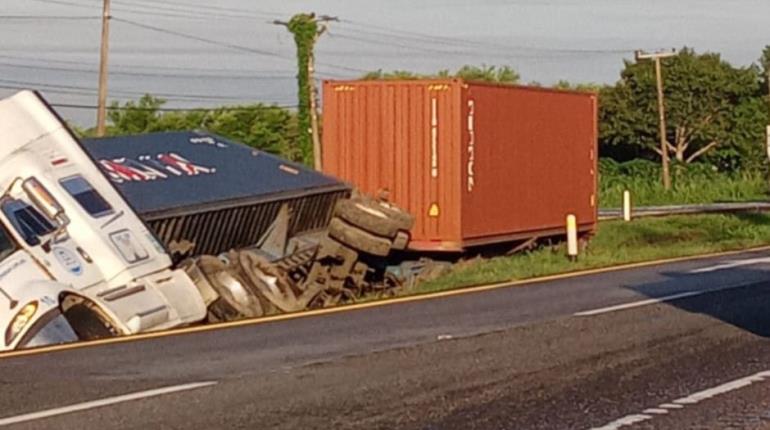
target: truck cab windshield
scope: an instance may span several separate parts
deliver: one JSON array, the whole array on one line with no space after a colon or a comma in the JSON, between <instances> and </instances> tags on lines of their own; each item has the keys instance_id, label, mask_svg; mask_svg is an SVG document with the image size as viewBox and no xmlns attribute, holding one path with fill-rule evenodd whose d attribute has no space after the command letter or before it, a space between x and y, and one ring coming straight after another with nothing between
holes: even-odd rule
<instances>
[{"instance_id":1,"label":"truck cab windshield","mask_svg":"<svg viewBox=\"0 0 770 430\"><path fill-rule=\"evenodd\" d=\"M4 226L0 225L0 261L4 260L7 257L13 253L17 248L15 243L10 234Z\"/></svg>"},{"instance_id":2,"label":"truck cab windshield","mask_svg":"<svg viewBox=\"0 0 770 430\"><path fill-rule=\"evenodd\" d=\"M40 244L40 237L47 235L55 231L55 227L53 223L32 206L23 201L9 198L0 203L3 212L13 226L23 238L29 246L35 246Z\"/></svg>"}]
</instances>

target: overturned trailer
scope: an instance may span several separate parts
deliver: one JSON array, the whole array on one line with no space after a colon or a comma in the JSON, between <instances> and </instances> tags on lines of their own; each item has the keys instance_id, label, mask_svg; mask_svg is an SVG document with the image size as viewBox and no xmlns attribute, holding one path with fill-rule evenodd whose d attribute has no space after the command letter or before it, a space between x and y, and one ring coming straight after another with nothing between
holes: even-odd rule
<instances>
[{"instance_id":1,"label":"overturned trailer","mask_svg":"<svg viewBox=\"0 0 770 430\"><path fill-rule=\"evenodd\" d=\"M178 261L185 257L220 253L257 244L277 217L282 206L286 206L291 214L287 232L290 237L312 234L324 230L330 222L335 205L340 200L350 196L351 188L346 183L303 166L209 133L197 132L169 132L83 140L84 148L101 167L135 211L156 234Z\"/></svg>"}]
</instances>

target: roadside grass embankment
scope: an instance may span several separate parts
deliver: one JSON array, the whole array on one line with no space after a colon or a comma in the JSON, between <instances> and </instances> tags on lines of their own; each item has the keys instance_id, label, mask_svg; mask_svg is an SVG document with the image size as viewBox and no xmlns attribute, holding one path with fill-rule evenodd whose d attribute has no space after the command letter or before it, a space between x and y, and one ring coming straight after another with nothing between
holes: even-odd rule
<instances>
[{"instance_id":1,"label":"roadside grass embankment","mask_svg":"<svg viewBox=\"0 0 770 430\"><path fill-rule=\"evenodd\" d=\"M622 196L625 189L631 192L633 204L639 206L677 205L731 202L767 201L768 182L766 176L758 172L737 172L731 173L715 172L711 166L702 164L672 165L672 189L665 191L660 180L660 168L654 163L644 160L638 160L622 163L603 158L600 162L599 203L601 208L617 208L622 206Z\"/></svg>"},{"instance_id":2,"label":"roadside grass embankment","mask_svg":"<svg viewBox=\"0 0 770 430\"><path fill-rule=\"evenodd\" d=\"M552 246L542 246L536 249L512 256L469 260L456 265L443 277L417 285L415 293L423 293L472 286L528 279L556 274L664 259L690 256L770 245L770 214L758 213L687 215L640 219L628 223L621 221L606 221L600 223L597 233L576 262L570 262L566 257L565 243Z\"/></svg>"}]
</instances>

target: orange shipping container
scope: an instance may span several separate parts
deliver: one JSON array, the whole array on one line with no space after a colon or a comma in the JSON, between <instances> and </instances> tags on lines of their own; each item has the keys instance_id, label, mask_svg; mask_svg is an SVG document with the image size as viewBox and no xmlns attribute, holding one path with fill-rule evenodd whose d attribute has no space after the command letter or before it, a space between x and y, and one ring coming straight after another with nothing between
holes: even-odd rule
<instances>
[{"instance_id":1,"label":"orange shipping container","mask_svg":"<svg viewBox=\"0 0 770 430\"><path fill-rule=\"evenodd\" d=\"M597 220L596 195L597 143L597 98L595 94L530 87L508 86L448 79L444 80L370 81L325 81L323 88L323 171L348 181L371 195L387 189L391 200L416 216L410 248L425 251L457 251L473 246L565 233L565 216L575 214L581 233L594 232Z\"/></svg>"}]
</instances>

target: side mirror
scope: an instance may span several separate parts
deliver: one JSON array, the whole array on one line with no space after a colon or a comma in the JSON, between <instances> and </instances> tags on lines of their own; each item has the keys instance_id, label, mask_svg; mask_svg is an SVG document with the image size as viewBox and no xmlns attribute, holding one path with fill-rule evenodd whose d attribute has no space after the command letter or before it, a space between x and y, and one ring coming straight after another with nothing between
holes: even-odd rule
<instances>
[{"instance_id":1,"label":"side mirror","mask_svg":"<svg viewBox=\"0 0 770 430\"><path fill-rule=\"evenodd\" d=\"M31 177L24 180L22 184L22 188L34 205L46 215L49 219L61 222L66 218L62 207L53 197L50 193L37 179Z\"/></svg>"}]
</instances>

